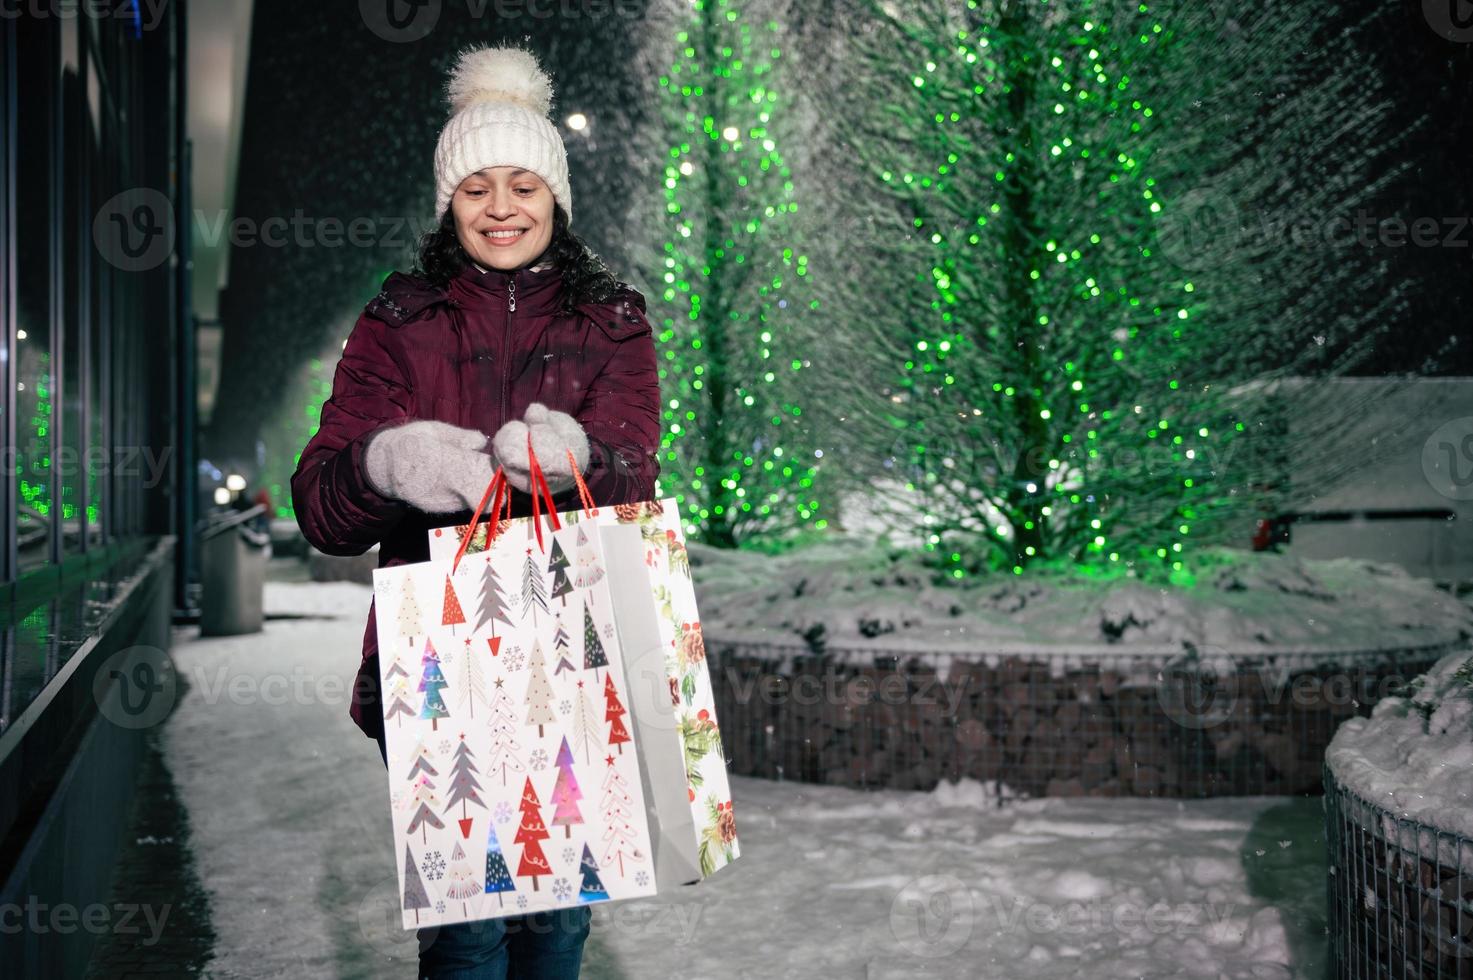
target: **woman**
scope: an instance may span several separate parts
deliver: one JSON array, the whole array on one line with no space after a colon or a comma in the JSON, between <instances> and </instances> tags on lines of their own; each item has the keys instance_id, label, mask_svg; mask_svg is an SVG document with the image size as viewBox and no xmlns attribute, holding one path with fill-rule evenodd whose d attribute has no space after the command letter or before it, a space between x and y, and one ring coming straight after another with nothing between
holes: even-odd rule
<instances>
[{"instance_id":1,"label":"woman","mask_svg":"<svg viewBox=\"0 0 1473 980\"><path fill-rule=\"evenodd\" d=\"M512 486L512 515L530 515L528 436L560 510L578 506L570 450L598 507L654 498L661 409L655 349L641 294L613 277L570 229L572 205L564 143L550 122L552 83L526 50L482 48L461 55L448 84L452 114L440 137L435 158L439 227L424 238L414 275L391 274L348 336L320 422L291 479L294 508L307 541L327 555L358 555L379 544L379 568L428 560L427 528L467 522L500 464ZM420 930L420 976L458 979L576 977L590 917L587 907ZM374 609L371 603L350 715L385 757Z\"/></svg>"}]
</instances>

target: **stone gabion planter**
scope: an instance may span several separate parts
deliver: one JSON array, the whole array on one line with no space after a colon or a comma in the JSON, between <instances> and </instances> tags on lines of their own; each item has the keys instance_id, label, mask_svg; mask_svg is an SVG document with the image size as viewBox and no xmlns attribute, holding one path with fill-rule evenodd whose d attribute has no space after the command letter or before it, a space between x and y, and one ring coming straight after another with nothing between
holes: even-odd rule
<instances>
[{"instance_id":1,"label":"stone gabion planter","mask_svg":"<svg viewBox=\"0 0 1473 980\"><path fill-rule=\"evenodd\" d=\"M1330 861L1328 899L1333 975L1339 978L1391 978L1395 980L1473 980L1473 839L1404 817L1340 784L1329 765L1324 772L1327 839Z\"/></svg>"},{"instance_id":2,"label":"stone gabion planter","mask_svg":"<svg viewBox=\"0 0 1473 980\"><path fill-rule=\"evenodd\" d=\"M1295 651L1190 659L1176 651L1099 648L1052 651L1021 650L963 654L881 650L811 652L800 644L747 642L706 637L725 749L734 774L871 788L930 790L942 779L973 778L1024 796L1139 796L1192 797L1318 792L1325 749L1340 722L1361 713L1436 660L1448 647L1366 651Z\"/></svg>"}]
</instances>

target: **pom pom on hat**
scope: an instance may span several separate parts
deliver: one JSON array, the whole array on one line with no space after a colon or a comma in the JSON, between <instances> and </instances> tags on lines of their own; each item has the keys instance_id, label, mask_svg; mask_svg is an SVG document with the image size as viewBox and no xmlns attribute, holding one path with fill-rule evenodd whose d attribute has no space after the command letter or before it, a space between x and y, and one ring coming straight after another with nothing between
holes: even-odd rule
<instances>
[{"instance_id":1,"label":"pom pom on hat","mask_svg":"<svg viewBox=\"0 0 1473 980\"><path fill-rule=\"evenodd\" d=\"M440 134L435 154L436 214L444 213L461 181L475 172L498 166L518 166L540 176L572 222L572 201L565 148L561 137L549 118L553 101L553 82L532 53L519 47L478 47L461 53L451 71L445 91L452 114Z\"/></svg>"},{"instance_id":2,"label":"pom pom on hat","mask_svg":"<svg viewBox=\"0 0 1473 980\"><path fill-rule=\"evenodd\" d=\"M551 78L540 68L534 55L524 49L503 47L468 50L460 56L447 85L447 99L453 112L459 112L479 102L501 102L517 104L543 115L552 111L553 91Z\"/></svg>"}]
</instances>

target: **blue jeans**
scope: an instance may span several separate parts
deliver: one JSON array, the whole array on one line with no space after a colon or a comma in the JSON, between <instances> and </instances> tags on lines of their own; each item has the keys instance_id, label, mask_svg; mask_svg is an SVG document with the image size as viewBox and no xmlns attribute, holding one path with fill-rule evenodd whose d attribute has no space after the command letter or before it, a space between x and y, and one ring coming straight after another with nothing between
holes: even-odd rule
<instances>
[{"instance_id":1,"label":"blue jeans","mask_svg":"<svg viewBox=\"0 0 1473 980\"><path fill-rule=\"evenodd\" d=\"M590 930L591 911L586 905L523 915L430 927L419 929L419 980L578 980L583 946ZM377 738L381 754L387 766L385 739L381 733Z\"/></svg>"}]
</instances>

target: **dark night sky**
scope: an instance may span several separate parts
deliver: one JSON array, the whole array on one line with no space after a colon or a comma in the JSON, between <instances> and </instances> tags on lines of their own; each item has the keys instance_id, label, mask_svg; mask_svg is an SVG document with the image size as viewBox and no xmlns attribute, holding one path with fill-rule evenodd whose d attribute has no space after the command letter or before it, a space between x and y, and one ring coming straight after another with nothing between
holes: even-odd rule
<instances>
[{"instance_id":1,"label":"dark night sky","mask_svg":"<svg viewBox=\"0 0 1473 980\"><path fill-rule=\"evenodd\" d=\"M636 77L625 53L641 26L630 1L565 4L576 16L472 20L467 2L444 0L435 29L418 42L390 43L365 26L356 3L299 4L276 0L256 0L235 215L260 220L273 216L373 220L376 237L391 234L399 241L370 247L236 247L231 254L230 287L220 306L225 329L223 376L207 446L213 456L249 455L275 385L344 330L343 319L370 299L384 270L409 267L413 235L397 218L423 228L433 199L431 154L446 113L441 93L445 72L459 49L475 42L526 41L556 77L559 115L577 109L592 117L591 137L568 137L575 205L574 227L623 279L640 279L621 251L621 225L633 188L650 177L658 162L636 160L617 136L635 93L655 81ZM1373 52L1406 119L1426 114L1429 122L1406 147L1416 166L1377 210L1438 218L1450 235L1473 210L1467 167L1473 145L1473 43L1446 42L1429 27L1420 0L1399 0L1399 15L1388 17ZM1390 249L1395 272L1417 281L1411 314L1377 353L1377 370L1417 370L1456 333L1465 339L1434 368L1442 374L1473 374L1473 341L1467 328L1473 295L1473 228L1465 227L1444 247ZM803 5L799 33L843 28L831 3ZM1374 0L1356 0L1333 15L1350 17Z\"/></svg>"}]
</instances>

